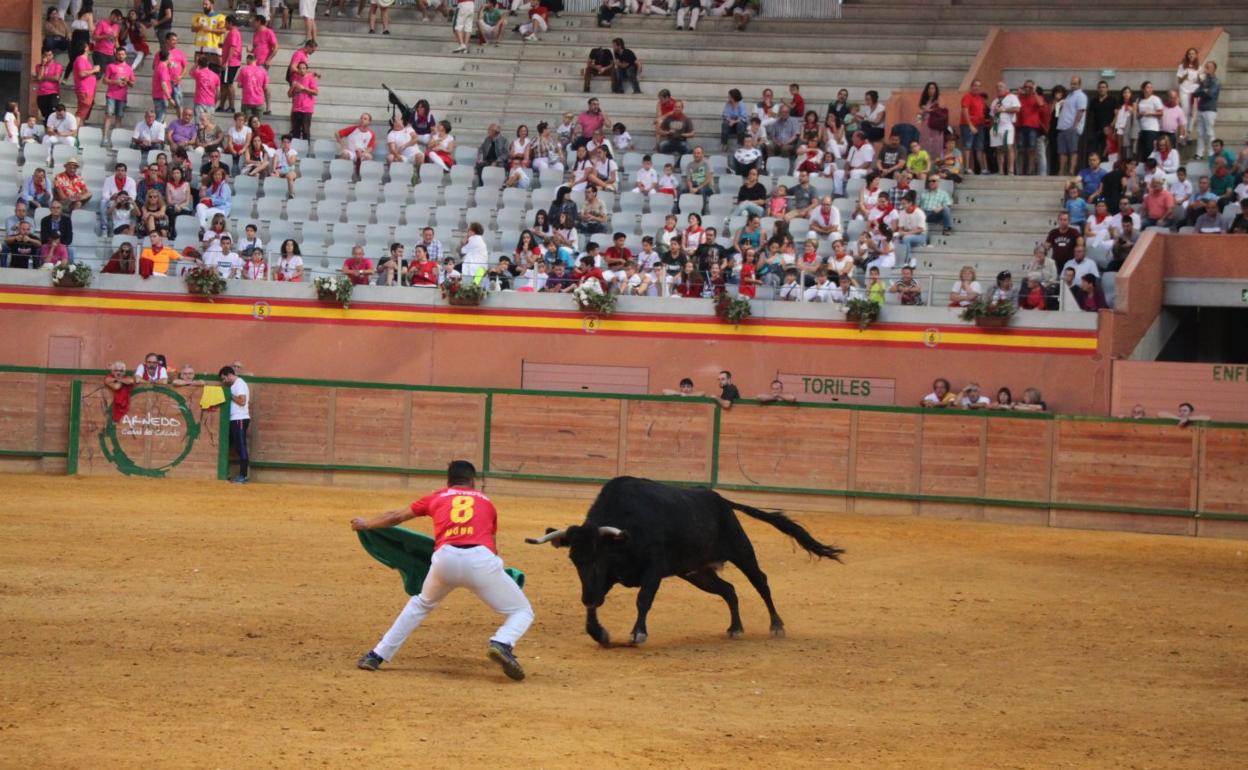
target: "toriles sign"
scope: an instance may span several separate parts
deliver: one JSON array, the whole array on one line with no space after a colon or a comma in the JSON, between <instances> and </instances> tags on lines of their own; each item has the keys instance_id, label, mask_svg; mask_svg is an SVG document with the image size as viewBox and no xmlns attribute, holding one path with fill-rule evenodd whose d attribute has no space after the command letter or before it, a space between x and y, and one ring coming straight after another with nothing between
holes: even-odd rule
<instances>
[{"instance_id":1,"label":"toriles sign","mask_svg":"<svg viewBox=\"0 0 1248 770\"><path fill-rule=\"evenodd\" d=\"M777 378L783 383L785 391L796 396L799 402L830 402L852 404L894 405L896 381L892 379L839 375L799 374L781 372Z\"/></svg>"}]
</instances>

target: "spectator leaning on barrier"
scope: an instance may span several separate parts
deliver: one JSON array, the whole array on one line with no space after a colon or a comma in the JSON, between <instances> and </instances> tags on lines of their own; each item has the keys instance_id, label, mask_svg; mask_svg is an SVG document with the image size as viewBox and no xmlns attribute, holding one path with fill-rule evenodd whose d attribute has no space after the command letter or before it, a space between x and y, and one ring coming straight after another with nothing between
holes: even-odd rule
<instances>
[{"instance_id":1,"label":"spectator leaning on barrier","mask_svg":"<svg viewBox=\"0 0 1248 770\"><path fill-rule=\"evenodd\" d=\"M721 407L729 410L735 401L740 400L741 396L736 385L732 383L732 374L727 370L723 370L718 373L718 383L721 388L721 393L717 400Z\"/></svg>"}]
</instances>

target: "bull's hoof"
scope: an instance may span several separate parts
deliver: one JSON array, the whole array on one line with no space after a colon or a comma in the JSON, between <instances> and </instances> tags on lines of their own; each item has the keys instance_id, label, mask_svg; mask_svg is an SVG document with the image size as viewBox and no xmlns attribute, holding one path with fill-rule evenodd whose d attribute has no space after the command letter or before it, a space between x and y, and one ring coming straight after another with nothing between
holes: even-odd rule
<instances>
[{"instance_id":1,"label":"bull's hoof","mask_svg":"<svg viewBox=\"0 0 1248 770\"><path fill-rule=\"evenodd\" d=\"M744 638L744 633L743 629L730 629L727 633L727 637L731 639L740 639Z\"/></svg>"},{"instance_id":2,"label":"bull's hoof","mask_svg":"<svg viewBox=\"0 0 1248 770\"><path fill-rule=\"evenodd\" d=\"M785 637L785 630L784 626L781 625L777 626L772 626L770 630L772 638L779 639Z\"/></svg>"},{"instance_id":3,"label":"bull's hoof","mask_svg":"<svg viewBox=\"0 0 1248 770\"><path fill-rule=\"evenodd\" d=\"M600 645L604 647L609 646L610 640L609 634L605 628L599 628L596 632L592 631L590 633L591 637Z\"/></svg>"},{"instance_id":4,"label":"bull's hoof","mask_svg":"<svg viewBox=\"0 0 1248 770\"><path fill-rule=\"evenodd\" d=\"M645 642L647 638L647 634L644 632L633 632L630 636L630 644L639 645Z\"/></svg>"}]
</instances>

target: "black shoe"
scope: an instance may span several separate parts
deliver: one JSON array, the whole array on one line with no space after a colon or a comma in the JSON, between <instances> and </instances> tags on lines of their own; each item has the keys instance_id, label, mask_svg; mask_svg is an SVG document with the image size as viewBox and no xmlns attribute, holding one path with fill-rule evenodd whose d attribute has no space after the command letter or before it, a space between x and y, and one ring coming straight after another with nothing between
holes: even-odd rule
<instances>
[{"instance_id":1,"label":"black shoe","mask_svg":"<svg viewBox=\"0 0 1248 770\"><path fill-rule=\"evenodd\" d=\"M513 680L518 681L525 679L525 673L514 655L512 646L504 643L491 640L489 647L489 657L499 663L506 675Z\"/></svg>"},{"instance_id":2,"label":"black shoe","mask_svg":"<svg viewBox=\"0 0 1248 770\"><path fill-rule=\"evenodd\" d=\"M374 651L370 650L356 662L359 669L370 671L376 671L385 660L378 655Z\"/></svg>"}]
</instances>

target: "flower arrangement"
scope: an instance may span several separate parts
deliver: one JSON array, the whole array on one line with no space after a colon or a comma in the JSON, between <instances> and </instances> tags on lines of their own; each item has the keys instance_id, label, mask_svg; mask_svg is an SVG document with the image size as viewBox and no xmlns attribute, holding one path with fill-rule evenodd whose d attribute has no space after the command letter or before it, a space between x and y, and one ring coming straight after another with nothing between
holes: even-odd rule
<instances>
[{"instance_id":1,"label":"flower arrangement","mask_svg":"<svg viewBox=\"0 0 1248 770\"><path fill-rule=\"evenodd\" d=\"M982 327L1005 327L1016 312L1016 308L1012 302L1003 302L993 303L982 296L962 309L959 316L962 321L973 322Z\"/></svg>"},{"instance_id":2,"label":"flower arrangement","mask_svg":"<svg viewBox=\"0 0 1248 770\"><path fill-rule=\"evenodd\" d=\"M880 314L881 307L877 302L864 298L851 298L844 305L847 320L856 321L861 332L877 320Z\"/></svg>"},{"instance_id":3,"label":"flower arrangement","mask_svg":"<svg viewBox=\"0 0 1248 770\"><path fill-rule=\"evenodd\" d=\"M93 273L90 267L84 264L72 265L66 262L62 262L52 269L51 274L52 285L62 288L82 288L89 285L93 277Z\"/></svg>"},{"instance_id":4,"label":"flower arrangement","mask_svg":"<svg viewBox=\"0 0 1248 770\"><path fill-rule=\"evenodd\" d=\"M319 300L338 303L345 309L349 307L349 303L354 285L346 275L330 275L315 278L313 285Z\"/></svg>"},{"instance_id":5,"label":"flower arrangement","mask_svg":"<svg viewBox=\"0 0 1248 770\"><path fill-rule=\"evenodd\" d=\"M723 322L738 325L744 321L752 315L751 305L749 299L743 296L732 297L725 291L716 298L714 307L716 316Z\"/></svg>"},{"instance_id":6,"label":"flower arrangement","mask_svg":"<svg viewBox=\"0 0 1248 770\"><path fill-rule=\"evenodd\" d=\"M616 295L608 294L601 291L597 281L591 280L583 283L570 292L573 299L582 311L600 316L609 316L614 310L618 299Z\"/></svg>"},{"instance_id":7,"label":"flower arrangement","mask_svg":"<svg viewBox=\"0 0 1248 770\"><path fill-rule=\"evenodd\" d=\"M452 306L476 306L482 304L488 292L483 286L471 281L465 283L457 278L446 281L441 287L442 295Z\"/></svg>"},{"instance_id":8,"label":"flower arrangement","mask_svg":"<svg viewBox=\"0 0 1248 770\"><path fill-rule=\"evenodd\" d=\"M214 266L198 265L188 270L184 276L189 293L210 297L224 293L227 285L226 280L222 277Z\"/></svg>"}]
</instances>

